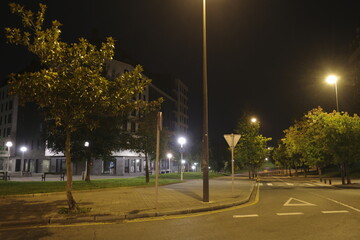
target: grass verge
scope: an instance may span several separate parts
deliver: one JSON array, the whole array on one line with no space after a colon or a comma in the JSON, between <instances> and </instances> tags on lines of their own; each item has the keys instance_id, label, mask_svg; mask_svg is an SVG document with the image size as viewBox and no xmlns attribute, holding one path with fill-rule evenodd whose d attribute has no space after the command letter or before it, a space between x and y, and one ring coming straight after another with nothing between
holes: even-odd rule
<instances>
[{"instance_id":1,"label":"grass verge","mask_svg":"<svg viewBox=\"0 0 360 240\"><path fill-rule=\"evenodd\" d=\"M27 194L44 193L61 192L65 191L66 182L58 181L35 182L30 182L0 181L0 195L16 195ZM92 190L108 188L126 187L145 186L154 186L155 182L155 176L151 175L149 184L146 184L144 176L131 178L98 179L89 182L81 181L73 181L73 191ZM164 185L176 183L180 182L180 173L171 173L169 174L163 174L159 175L159 185ZM197 172L193 173L193 172L185 173L184 174L184 179L202 179L202 174ZM223 174L215 173L210 173L209 176L211 178L215 177L224 176Z\"/></svg>"}]
</instances>

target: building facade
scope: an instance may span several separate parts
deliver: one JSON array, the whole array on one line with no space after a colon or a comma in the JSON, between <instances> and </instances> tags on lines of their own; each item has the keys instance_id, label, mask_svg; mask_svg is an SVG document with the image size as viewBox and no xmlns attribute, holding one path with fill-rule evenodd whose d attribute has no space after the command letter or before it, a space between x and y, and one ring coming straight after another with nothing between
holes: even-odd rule
<instances>
[{"instance_id":1,"label":"building facade","mask_svg":"<svg viewBox=\"0 0 360 240\"><path fill-rule=\"evenodd\" d=\"M33 174L47 172L61 173L66 171L65 157L63 153L55 153L48 149L44 140L43 131L43 117L38 107L34 104L28 104L24 106L19 106L17 97L8 95L8 87L5 85L0 88L0 129L1 143L4 148L0 153L0 171L8 171L14 175ZM161 97L165 99L161 110L163 113L163 123L170 131L183 133L187 133L187 87L178 79L173 82L173 86L169 92L158 87L152 84L141 94L135 96L134 100L141 99L147 101ZM113 152L111 160L93 159L91 163L90 175L116 175L120 176L133 175L143 175L145 171L145 155L126 150L128 151ZM127 71L132 71L134 67L126 63L113 60L106 62L106 77L111 80ZM139 116L139 111L133 111L129 117L129 121L123 126L126 131L134 133L138 130L138 124L136 120ZM72 162L72 170L74 175L81 175L85 170L85 162ZM160 165L163 171L170 168L167 160L163 160ZM5 145L9 141L13 144L9 149ZM177 164L172 164L173 171L177 170ZM20 151L21 147L26 147L26 151Z\"/></svg>"}]
</instances>

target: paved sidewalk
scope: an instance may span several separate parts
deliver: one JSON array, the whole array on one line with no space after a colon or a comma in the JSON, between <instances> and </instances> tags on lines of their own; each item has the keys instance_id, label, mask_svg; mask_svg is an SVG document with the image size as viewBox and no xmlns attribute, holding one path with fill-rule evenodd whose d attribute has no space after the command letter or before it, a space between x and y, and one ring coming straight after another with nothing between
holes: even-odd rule
<instances>
[{"instance_id":1,"label":"paved sidewalk","mask_svg":"<svg viewBox=\"0 0 360 240\"><path fill-rule=\"evenodd\" d=\"M80 214L72 216L57 213L61 207L67 207L66 197L65 192L61 193L37 194L16 196L0 197L0 226L12 226L24 224L72 223L77 222L112 221L137 218L180 214L214 210L233 206L248 202L254 189L255 181L247 179L243 177L236 177L234 185L234 196L232 193L231 177L220 177L222 178L210 179L210 202L205 204L202 200L202 180L188 180L182 183L160 186L158 190L158 203L156 208L155 187L127 187L86 191L74 191L73 194L75 199L79 204L81 208L91 208L91 211L85 214Z\"/></svg>"}]
</instances>

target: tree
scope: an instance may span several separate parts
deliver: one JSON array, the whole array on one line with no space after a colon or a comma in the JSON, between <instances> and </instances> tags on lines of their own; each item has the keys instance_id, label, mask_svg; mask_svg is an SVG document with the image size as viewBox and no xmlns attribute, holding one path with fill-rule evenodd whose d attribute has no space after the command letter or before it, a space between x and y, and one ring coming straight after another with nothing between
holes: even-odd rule
<instances>
[{"instance_id":1,"label":"tree","mask_svg":"<svg viewBox=\"0 0 360 240\"><path fill-rule=\"evenodd\" d=\"M300 121L297 121L285 131L285 137L282 141L286 147L286 152L294 162L301 160L303 164L318 166L320 178L321 176L321 168L333 163L338 165L342 178L342 183L345 184L345 177L348 183L351 183L349 171L349 166L360 159L360 119L358 115L351 116L347 113L340 113L335 111L331 113L326 113L320 107L310 110Z\"/></svg>"},{"instance_id":2,"label":"tree","mask_svg":"<svg viewBox=\"0 0 360 240\"><path fill-rule=\"evenodd\" d=\"M113 160L112 152L124 149L129 149L129 140L130 136L129 132L123 130L123 126L128 120L127 114L126 116L106 117L98 116L94 116L98 121L98 127L94 129L89 129L85 127L78 128L76 132L73 133L71 143L71 147L72 161L84 161L87 169L84 181L90 181L91 160L94 159ZM65 148L64 144L65 136L62 128L58 127L56 132L49 132L45 128L44 137L53 151L58 152L64 152ZM84 146L85 142L89 143L87 147Z\"/></svg>"},{"instance_id":3,"label":"tree","mask_svg":"<svg viewBox=\"0 0 360 240\"><path fill-rule=\"evenodd\" d=\"M267 138L263 136L259 133L260 126L259 122L251 123L249 116L245 114L239 121L237 129L235 129L235 133L241 134L241 138L235 148L235 162L238 168L244 166L248 167L249 173L249 178L256 176L258 168L262 165L268 153L267 142L271 140L271 138Z\"/></svg>"},{"instance_id":4,"label":"tree","mask_svg":"<svg viewBox=\"0 0 360 240\"><path fill-rule=\"evenodd\" d=\"M134 119L139 123L139 127L137 131L131 135L129 146L129 148L135 151L140 153L144 153L145 157L146 167L145 165L146 183L150 182L149 170L150 163L150 159L155 159L156 149L156 145L157 139L156 141L157 121L157 111L151 111L150 112L146 112L143 116L138 119ZM160 156L166 156L166 152L169 148L169 142L171 137L171 133L165 128L163 128L160 134Z\"/></svg>"},{"instance_id":5,"label":"tree","mask_svg":"<svg viewBox=\"0 0 360 240\"><path fill-rule=\"evenodd\" d=\"M67 181L66 188L67 200L70 211L77 210L78 206L72 195L71 138L74 132L79 128L86 126L92 130L98 126L98 122L93 116L101 115L108 116L115 116L128 109L137 109L149 106L145 101L140 100L134 101L132 97L144 91L145 87L150 84L150 80L143 77L141 67L137 66L132 72L128 72L111 81L107 80L102 73L106 59L112 59L114 52L114 40L109 37L99 48L89 43L85 38L80 38L78 42L69 44L61 41L60 36L61 32L60 28L61 24L55 20L48 29L44 27L46 6L39 3L39 10L35 13L18 4L11 3L10 8L12 13L19 15L22 21L23 28L6 28L6 38L9 43L25 46L29 51L39 58L42 67L40 71L17 74L11 74L9 82L11 94L17 94L21 103L34 102L42 109L47 119L53 120L55 126L49 131L54 131L58 126L63 129L65 136L65 148ZM158 102L154 102L149 105L156 105Z\"/></svg>"}]
</instances>

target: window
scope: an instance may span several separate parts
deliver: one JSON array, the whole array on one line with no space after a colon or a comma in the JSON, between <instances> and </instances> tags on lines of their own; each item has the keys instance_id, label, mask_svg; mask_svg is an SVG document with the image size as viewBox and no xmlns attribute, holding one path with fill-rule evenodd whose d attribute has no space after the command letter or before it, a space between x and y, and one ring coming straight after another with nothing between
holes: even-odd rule
<instances>
[{"instance_id":1,"label":"window","mask_svg":"<svg viewBox=\"0 0 360 240\"><path fill-rule=\"evenodd\" d=\"M13 106L13 101L11 101L13 100L9 101L9 110L12 110Z\"/></svg>"},{"instance_id":2,"label":"window","mask_svg":"<svg viewBox=\"0 0 360 240\"><path fill-rule=\"evenodd\" d=\"M8 123L11 123L12 119L12 114L9 114L8 117Z\"/></svg>"},{"instance_id":3,"label":"window","mask_svg":"<svg viewBox=\"0 0 360 240\"><path fill-rule=\"evenodd\" d=\"M9 136L11 132L11 128L9 128L11 127L7 128L7 136Z\"/></svg>"},{"instance_id":4,"label":"window","mask_svg":"<svg viewBox=\"0 0 360 240\"><path fill-rule=\"evenodd\" d=\"M0 118L0 125L2 125L2 115Z\"/></svg>"}]
</instances>

